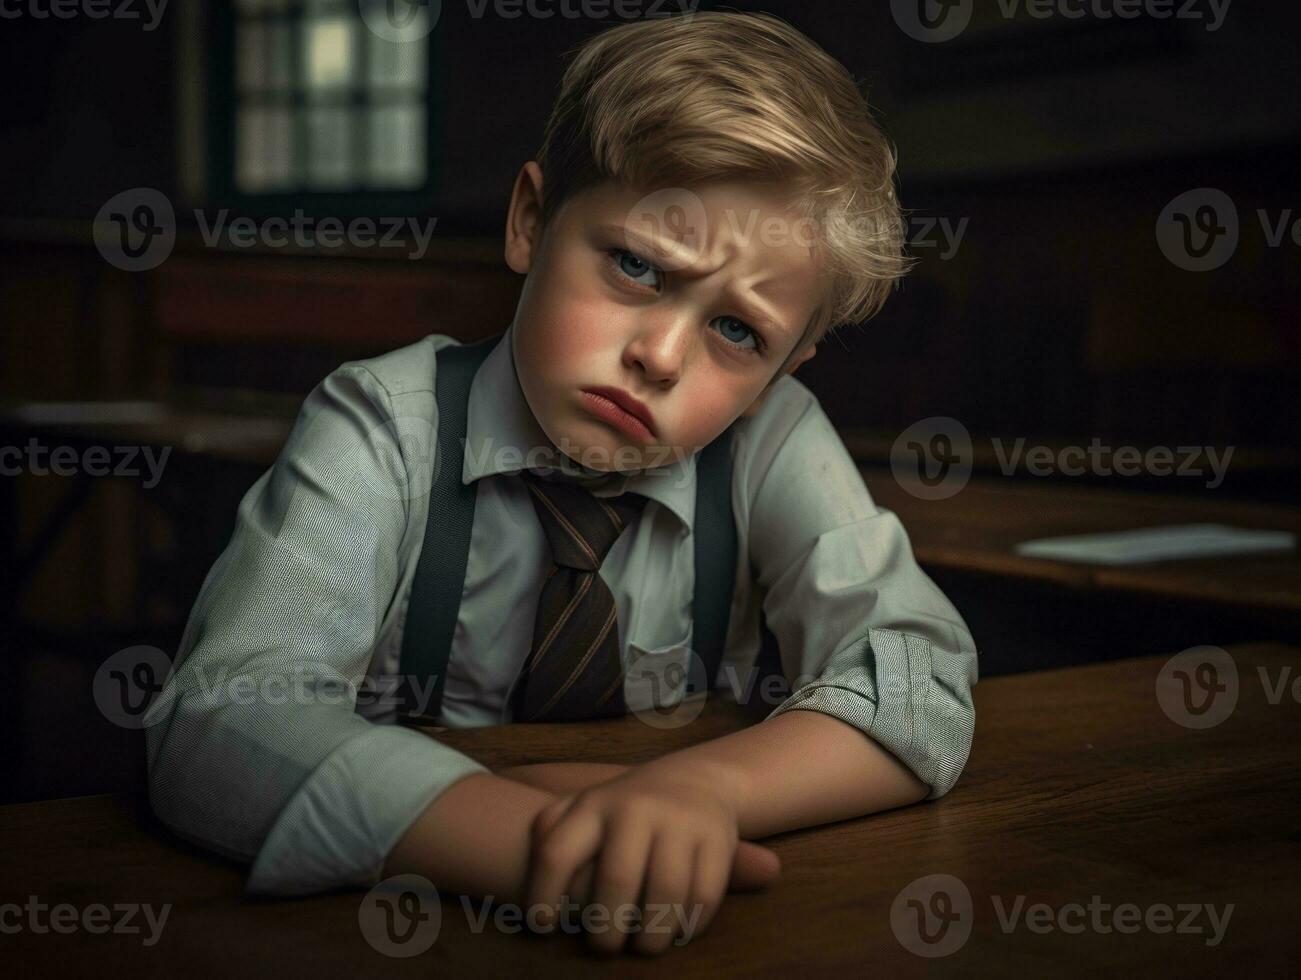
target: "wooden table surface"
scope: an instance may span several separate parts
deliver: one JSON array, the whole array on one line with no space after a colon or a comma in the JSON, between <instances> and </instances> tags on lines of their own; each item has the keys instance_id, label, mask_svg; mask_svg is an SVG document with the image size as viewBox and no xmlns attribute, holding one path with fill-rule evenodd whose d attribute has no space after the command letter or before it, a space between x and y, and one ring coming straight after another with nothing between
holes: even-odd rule
<instances>
[{"instance_id":1,"label":"wooden table surface","mask_svg":"<svg viewBox=\"0 0 1301 980\"><path fill-rule=\"evenodd\" d=\"M1181 560L1122 566L1109 566L1050 560L1019 555L1013 549L1018 542L1041 538L1179 524L1212 523L1301 533L1301 509L1228 500L1207 500L1095 487L1072 487L1044 480L973 478L954 496L939 500L922 500L901 487L887 468L862 467L862 473L875 502L897 514L907 530L919 561L929 567L1039 581L1076 589L1116 591L1129 594L1207 602L1238 609L1271 611L1301 616L1301 553Z\"/></svg>"},{"instance_id":2,"label":"wooden table surface","mask_svg":"<svg viewBox=\"0 0 1301 980\"><path fill-rule=\"evenodd\" d=\"M0 902L91 903L173 905L156 945L145 948L142 934L34 933L27 913L0 912L0 923L22 930L0 935L6 963L40 967L39 975L226 976L567 976L601 972L644 977L669 968L678 976L969 975L1256 975L1290 964L1301 857L1301 779L1296 736L1301 729L1301 649L1279 646L1233 647L1234 666L1217 677L1237 698L1235 709L1211 728L1193 729L1171 719L1162 705L1177 704L1181 692L1164 656L990 679L975 687L979 721L972 756L956 789L939 801L770 838L784 865L783 879L765 892L729 896L708 933L659 959L597 960L576 936L473 931L459 899L444 895L438 938L427 951L409 960L384 956L364 940L359 924L361 889L298 899L244 898L242 869L160 834L137 799L101 795L0 808ZM442 732L435 736L492 766L557 758L634 762L748 723L738 707L719 701L685 727L660 731L632 718L578 725L512 726ZM940 959L923 958L911 897L957 916L957 948ZM1113 910L1128 902L1157 927L1121 934ZM915 894L931 875L946 875L940 893ZM1166 905L1171 923L1202 931L1162 931ZM1209 906L1225 925L1216 945ZM1061 910L1065 929L1042 925ZM1019 909L1008 932L1001 923ZM892 926L892 904L903 910Z\"/></svg>"}]
</instances>

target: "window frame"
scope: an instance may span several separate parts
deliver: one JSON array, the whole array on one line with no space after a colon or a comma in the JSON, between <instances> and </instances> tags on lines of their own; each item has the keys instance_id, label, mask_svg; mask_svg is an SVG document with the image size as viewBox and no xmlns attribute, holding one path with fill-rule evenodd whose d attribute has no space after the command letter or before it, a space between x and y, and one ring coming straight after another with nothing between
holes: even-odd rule
<instances>
[{"instance_id":1,"label":"window frame","mask_svg":"<svg viewBox=\"0 0 1301 980\"><path fill-rule=\"evenodd\" d=\"M435 93L436 66L441 66L441 33L436 27L422 40L426 45L425 72L425 182L418 187L389 190L370 188L323 190L310 188L256 192L242 191L237 184L236 132L240 102L237 79L237 29L240 18L233 1L210 4L207 34L214 40L208 61L208 201L214 208L227 208L241 215L258 218L291 216L298 209L308 218L337 217L341 218L410 216L421 213L430 206L443 166L435 151L443 131L444 114ZM295 34L302 17L302 5L294 4L289 15ZM295 114L301 110L295 99Z\"/></svg>"}]
</instances>

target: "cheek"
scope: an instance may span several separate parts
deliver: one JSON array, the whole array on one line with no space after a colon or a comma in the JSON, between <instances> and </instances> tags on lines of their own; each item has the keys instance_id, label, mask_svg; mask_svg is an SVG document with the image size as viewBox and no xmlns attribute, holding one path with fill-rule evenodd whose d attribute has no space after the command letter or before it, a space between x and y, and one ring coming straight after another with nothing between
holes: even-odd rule
<instances>
[{"instance_id":1,"label":"cheek","mask_svg":"<svg viewBox=\"0 0 1301 980\"><path fill-rule=\"evenodd\" d=\"M618 357L624 330L624 317L630 314L596 290L577 286L573 288L554 289L537 299L528 312L534 341L530 352L548 375L553 377L579 375L593 365L606 364L606 374L611 355Z\"/></svg>"},{"instance_id":2,"label":"cheek","mask_svg":"<svg viewBox=\"0 0 1301 980\"><path fill-rule=\"evenodd\" d=\"M560 336L556 341L568 363L576 365L608 359L609 352L620 347L621 331L619 325L619 311L608 302L576 299L566 304L559 318L553 322Z\"/></svg>"},{"instance_id":3,"label":"cheek","mask_svg":"<svg viewBox=\"0 0 1301 980\"><path fill-rule=\"evenodd\" d=\"M701 368L691 380L689 389L678 392L677 416L675 429L680 443L696 445L712 440L752 402L757 393L753 382L743 382L737 377L726 372Z\"/></svg>"}]
</instances>

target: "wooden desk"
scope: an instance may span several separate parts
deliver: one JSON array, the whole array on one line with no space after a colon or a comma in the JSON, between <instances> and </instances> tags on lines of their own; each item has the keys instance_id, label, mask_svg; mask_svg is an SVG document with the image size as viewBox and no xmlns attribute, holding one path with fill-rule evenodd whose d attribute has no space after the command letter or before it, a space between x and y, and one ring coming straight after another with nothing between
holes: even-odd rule
<instances>
[{"instance_id":1,"label":"wooden desk","mask_svg":"<svg viewBox=\"0 0 1301 980\"><path fill-rule=\"evenodd\" d=\"M122 501L102 533L117 539L95 537L90 562L99 564L111 552L116 572L123 554L131 556L136 572L99 580L101 605L133 608L132 621L144 621L150 602L161 598L182 616L193 600L207 568L194 566L194 557L211 555L209 565L229 537L239 499L265 466L274 461L291 430L301 398L236 390L218 393L195 390L186 402L116 401L0 403L0 445L18 449L20 458L5 460L9 468L25 469L31 442L41 449L31 462L49 472L54 448L76 452L73 462L60 458L59 467L71 466L71 477L47 481L42 489L56 493L57 503L38 523L25 516L16 478L0 476L0 622L17 618L23 590L56 549L72 523L83 514L103 476L141 485L143 476L164 477L149 491L152 501L171 517L171 531L179 545L174 553L150 554L143 535L129 530L140 527L142 518ZM18 529L34 525L21 551L18 546ZM85 453L93 448L101 453L93 468ZM115 602L103 601L109 592L117 594ZM119 464L131 475L117 476ZM193 506L200 493L205 506ZM150 451L148 466L141 449Z\"/></svg>"},{"instance_id":2,"label":"wooden desk","mask_svg":"<svg viewBox=\"0 0 1301 980\"><path fill-rule=\"evenodd\" d=\"M1173 722L1158 705L1156 687L1164 656L993 679L977 685L978 730L970 761L956 789L940 801L771 838L785 865L782 882L763 893L730 895L709 933L656 961L627 957L617 965L626 976L721 976L1122 975L1158 972L1179 976L1261 975L1289 964L1301 847L1294 824L1301 805L1301 774L1295 736L1301 728L1301 706L1286 685L1280 703L1269 703L1279 677L1301 676L1301 649L1279 646L1234 648L1240 692L1234 713L1215 727L1196 731ZM118 797L86 797L0 808L0 902L123 903L174 904L156 946L142 949L141 936L21 933L0 936L7 962L61 975L110 969L138 976L212 975L373 976L579 976L597 966L574 936L471 932L459 900L444 895L441 931L429 952L409 960L384 957L365 943L358 926L360 889L289 901L244 898L242 869L165 838L151 828L139 802ZM687 727L660 732L632 719L571 726L513 726L439 733L438 737L492 766L552 758L634 762L746 723L736 707L718 702ZM1088 905L1095 897L1113 907L1131 902L1145 913L1160 904L1234 905L1219 945L1207 947L1208 934L1098 932L1032 931L1025 922L1005 933L996 910L1017 904ZM970 891L972 932L959 950L942 959L926 960L907 950L891 926L891 904L913 881L932 874L953 875ZM1204 911L1193 925L1210 929Z\"/></svg>"},{"instance_id":3,"label":"wooden desk","mask_svg":"<svg viewBox=\"0 0 1301 980\"><path fill-rule=\"evenodd\" d=\"M18 440L33 436L47 448L65 442L73 444L151 446L232 462L268 467L274 461L290 432L301 397L233 393L223 404L184 404L156 401L0 403L0 432Z\"/></svg>"},{"instance_id":4,"label":"wooden desk","mask_svg":"<svg viewBox=\"0 0 1301 980\"><path fill-rule=\"evenodd\" d=\"M1301 471L1301 450L1273 446L1234 446L1231 470L1233 474L1246 473L1254 476ZM877 466L889 466L899 432L854 426L838 426L838 431L846 447L855 460ZM971 465L974 472L987 476L1001 472L1010 446L1002 447L1003 457L990 439L973 438L971 446ZM1028 445L1049 447L1055 459L1063 450L1089 444L1089 437L1070 440L1031 437L1027 441ZM1103 474L1113 469L1116 446L1099 447L1099 463ZM1083 474L1076 480L1100 483L1108 477ZM1143 444L1134 448L1144 455L1153 447ZM1140 475L1120 478L1128 482L1145 478ZM1157 476L1148 478L1157 481L1168 478ZM1014 439L1006 439L1004 443L1014 443Z\"/></svg>"},{"instance_id":5,"label":"wooden desk","mask_svg":"<svg viewBox=\"0 0 1301 980\"><path fill-rule=\"evenodd\" d=\"M955 496L935 501L920 500L900 486L887 468L863 467L861 471L875 502L897 514L907 529L919 562L929 567L971 573L1032 580L1079 590L1114 591L1144 596L1212 603L1245 611L1265 611L1301 620L1301 554L1292 554L1170 561L1129 566L1105 566L1046 560L1016 554L1013 545L1030 539L1174 524L1213 523L1301 532L1301 509L1228 501L1209 501L1092 487L1075 489L1046 481L973 478Z\"/></svg>"}]
</instances>

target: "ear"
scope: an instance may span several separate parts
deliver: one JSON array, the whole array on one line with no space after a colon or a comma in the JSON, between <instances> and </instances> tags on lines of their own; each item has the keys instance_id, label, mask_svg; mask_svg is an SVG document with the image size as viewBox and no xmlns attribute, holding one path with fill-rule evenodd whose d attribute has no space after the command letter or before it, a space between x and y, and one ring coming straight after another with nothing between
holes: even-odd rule
<instances>
[{"instance_id":1,"label":"ear","mask_svg":"<svg viewBox=\"0 0 1301 980\"><path fill-rule=\"evenodd\" d=\"M783 373L788 374L792 373L801 365L815 356L817 349L816 344L810 344L806 349L799 354L785 370Z\"/></svg>"},{"instance_id":2,"label":"ear","mask_svg":"<svg viewBox=\"0 0 1301 980\"><path fill-rule=\"evenodd\" d=\"M764 403L781 376L793 373L799 366L813 357L816 353L816 345L810 344L807 348L794 357L789 365L780 372L778 376L771 381L748 407L741 413L741 417L750 417L757 413Z\"/></svg>"},{"instance_id":3,"label":"ear","mask_svg":"<svg viewBox=\"0 0 1301 980\"><path fill-rule=\"evenodd\" d=\"M516 273L524 274L529 271L539 249L542 229L541 210L543 195L543 174L536 161L528 161L521 169L514 184L507 217L505 241L505 259L508 266Z\"/></svg>"}]
</instances>

